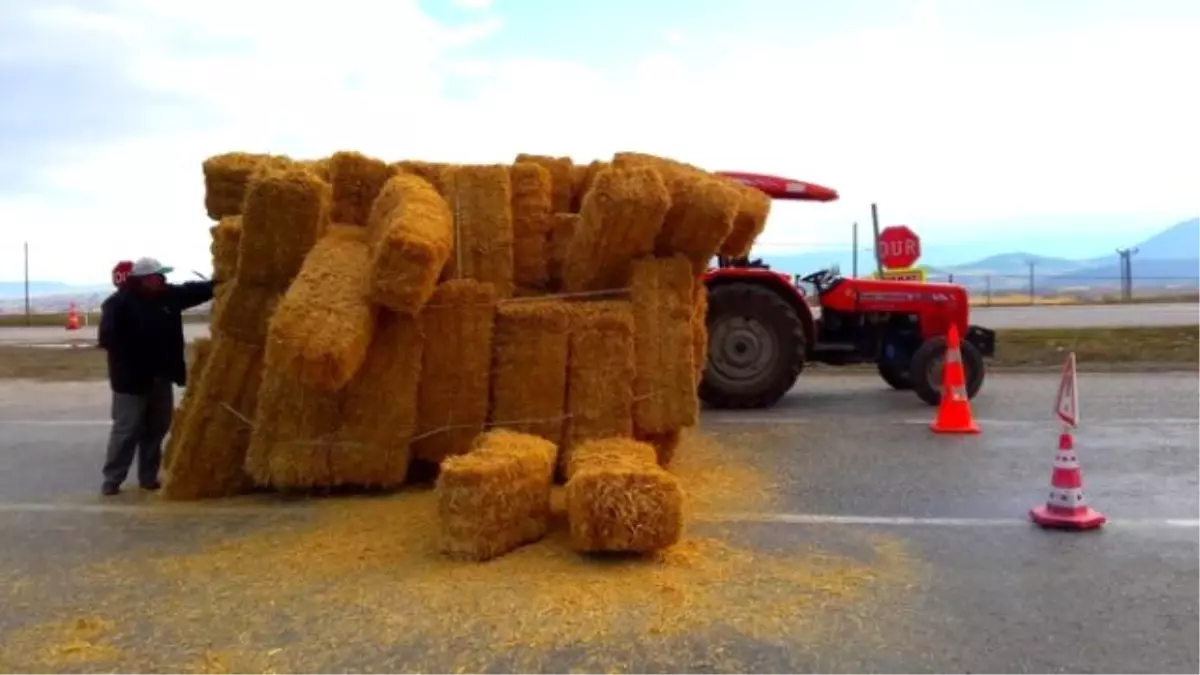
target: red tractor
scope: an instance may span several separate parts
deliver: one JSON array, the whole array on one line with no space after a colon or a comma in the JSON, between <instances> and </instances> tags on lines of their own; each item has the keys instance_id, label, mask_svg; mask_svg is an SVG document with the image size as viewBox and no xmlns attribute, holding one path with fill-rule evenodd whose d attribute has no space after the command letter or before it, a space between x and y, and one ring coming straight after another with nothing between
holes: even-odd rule
<instances>
[{"instance_id":1,"label":"red tractor","mask_svg":"<svg viewBox=\"0 0 1200 675\"><path fill-rule=\"evenodd\" d=\"M969 323L968 291L960 285L841 277L836 270L822 270L798 278L770 269L759 260L718 258L718 267L709 269L703 277L709 291L708 316L709 350L699 394L704 403L717 408L737 409L770 407L789 391L808 361L834 365L874 363L885 382L897 390L913 390L926 404L937 405L941 398L941 374L949 325L954 324L962 337L961 351L969 398L976 396L985 378L984 358L995 355L995 332ZM723 172L778 199L828 202L838 199L836 190L770 175ZM816 318L800 282L811 284L819 300L820 314Z\"/></svg>"}]
</instances>

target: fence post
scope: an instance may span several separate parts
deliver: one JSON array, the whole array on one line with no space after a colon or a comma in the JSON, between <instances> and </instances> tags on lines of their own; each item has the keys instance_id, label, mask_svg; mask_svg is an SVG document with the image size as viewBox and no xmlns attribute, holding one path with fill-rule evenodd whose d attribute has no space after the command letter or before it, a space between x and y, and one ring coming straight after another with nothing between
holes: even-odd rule
<instances>
[{"instance_id":1,"label":"fence post","mask_svg":"<svg viewBox=\"0 0 1200 675\"><path fill-rule=\"evenodd\" d=\"M989 274L985 276L985 306L991 307L992 302L992 296L991 275Z\"/></svg>"},{"instance_id":2,"label":"fence post","mask_svg":"<svg viewBox=\"0 0 1200 675\"><path fill-rule=\"evenodd\" d=\"M1033 261L1028 261L1029 271L1029 296L1031 305L1036 304L1035 279L1035 267L1036 263Z\"/></svg>"}]
</instances>

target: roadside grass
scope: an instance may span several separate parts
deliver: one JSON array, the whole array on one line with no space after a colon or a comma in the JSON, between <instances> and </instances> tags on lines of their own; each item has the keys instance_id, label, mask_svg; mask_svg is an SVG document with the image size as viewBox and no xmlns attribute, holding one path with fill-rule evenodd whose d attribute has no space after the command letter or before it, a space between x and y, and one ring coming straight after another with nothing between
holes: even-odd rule
<instances>
[{"instance_id":1,"label":"roadside grass","mask_svg":"<svg viewBox=\"0 0 1200 675\"><path fill-rule=\"evenodd\" d=\"M1200 326L1143 327L1060 329L1010 329L997 331L997 354L988 364L994 368L1059 368L1068 352L1075 351L1079 370L1191 370L1200 366ZM81 341L72 346L38 347L0 345L0 379L23 379L45 381L90 381L106 379L105 353L91 344ZM189 343L188 359L191 363L193 344ZM835 370L827 366L818 366L822 372ZM874 370L873 365L850 370Z\"/></svg>"},{"instance_id":2,"label":"roadside grass","mask_svg":"<svg viewBox=\"0 0 1200 675\"><path fill-rule=\"evenodd\" d=\"M1105 305L1128 304L1173 303L1193 303L1200 302L1200 293L1193 291L1188 292L1160 293L1151 293L1136 295L1129 301L1123 301L1119 294L1038 296L1031 300L1028 294L1016 293L995 294L988 298L985 294L971 293L970 302L973 307L1043 306L1068 305Z\"/></svg>"}]
</instances>

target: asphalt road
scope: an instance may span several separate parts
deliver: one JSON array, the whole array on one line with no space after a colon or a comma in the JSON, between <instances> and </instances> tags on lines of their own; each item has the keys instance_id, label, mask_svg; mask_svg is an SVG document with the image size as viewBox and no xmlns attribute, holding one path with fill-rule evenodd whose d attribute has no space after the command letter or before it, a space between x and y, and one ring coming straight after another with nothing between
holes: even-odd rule
<instances>
[{"instance_id":1,"label":"asphalt road","mask_svg":"<svg viewBox=\"0 0 1200 675\"><path fill-rule=\"evenodd\" d=\"M1019 307L974 307L971 311L971 322L990 328L1059 328L1194 325L1200 323L1200 306L1193 303L1165 303L1161 304L1109 305L1066 305ZM96 338L96 326L84 327L77 331L67 331L63 328L41 326L37 327L0 327L0 344L52 344L70 342L94 342ZM204 324L185 324L185 336L188 340L208 335L208 326Z\"/></svg>"},{"instance_id":2,"label":"asphalt road","mask_svg":"<svg viewBox=\"0 0 1200 675\"><path fill-rule=\"evenodd\" d=\"M289 564L262 550L225 559L199 579L140 577L133 566L140 557L182 554L205 542L286 527L309 518L306 504L244 502L170 510L134 493L107 502L95 494L107 425L104 384L0 384L0 598L9 585L14 610L0 612L0 669L45 670L28 649L3 652L3 645L26 645L25 629L53 617L106 613L132 622L145 611L148 624L120 635L122 650L96 662L55 663L51 670L115 670L184 669L203 650L257 646L282 670L390 672L463 668L492 671L565 672L575 669L647 672L1198 672L1200 533L1198 386L1195 374L1085 374L1079 382L1083 424L1076 437L1089 501L1111 518L1104 530L1087 533L1044 532L1026 522L1026 510L1046 497L1058 431L1049 414L1056 384L1054 375L994 374L973 406L984 433L974 437L935 437L925 428L933 412L908 393L888 391L874 376L806 375L777 408L762 412L705 412L704 432L721 440L734 464L770 477L775 485L770 503L733 503L700 514L693 535L723 537L760 555L839 554L858 560L880 590L856 599L838 592L840 576L796 581L806 562L739 568L736 556L724 561L715 578L692 582L688 613L704 613L705 585L731 589L726 625L697 628L682 636L580 634L575 647L536 645L546 622L592 621L587 609L576 610L584 617L528 618L519 606L499 609L521 627L513 641L496 645L470 620L435 635L400 627L401 617L436 610L387 595L422 580L368 574L353 562L335 581L356 583L354 595L303 599L300 617L287 612L288 598L267 596L241 578L246 568ZM96 579L78 572L84 564L111 561L110 576ZM668 578L652 590L665 602L680 590ZM385 598L393 613L381 619L370 610L373 596ZM383 555L392 532L365 550L368 557ZM499 581L491 601L505 603L507 582ZM130 577L114 587L111 575L128 567ZM463 593L461 603L482 602Z\"/></svg>"}]
</instances>

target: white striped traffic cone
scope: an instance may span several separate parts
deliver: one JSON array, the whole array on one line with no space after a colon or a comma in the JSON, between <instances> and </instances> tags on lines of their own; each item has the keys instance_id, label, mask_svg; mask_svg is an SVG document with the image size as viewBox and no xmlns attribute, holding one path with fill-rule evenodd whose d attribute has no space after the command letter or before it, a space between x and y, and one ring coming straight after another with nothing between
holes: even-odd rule
<instances>
[{"instance_id":1,"label":"white striped traffic cone","mask_svg":"<svg viewBox=\"0 0 1200 675\"><path fill-rule=\"evenodd\" d=\"M1081 469L1073 443L1073 436L1065 430L1060 436L1052 474L1050 493L1047 502L1030 510L1030 518L1041 527L1066 529L1085 530L1099 527L1107 521L1104 515L1088 506L1084 494Z\"/></svg>"}]
</instances>

